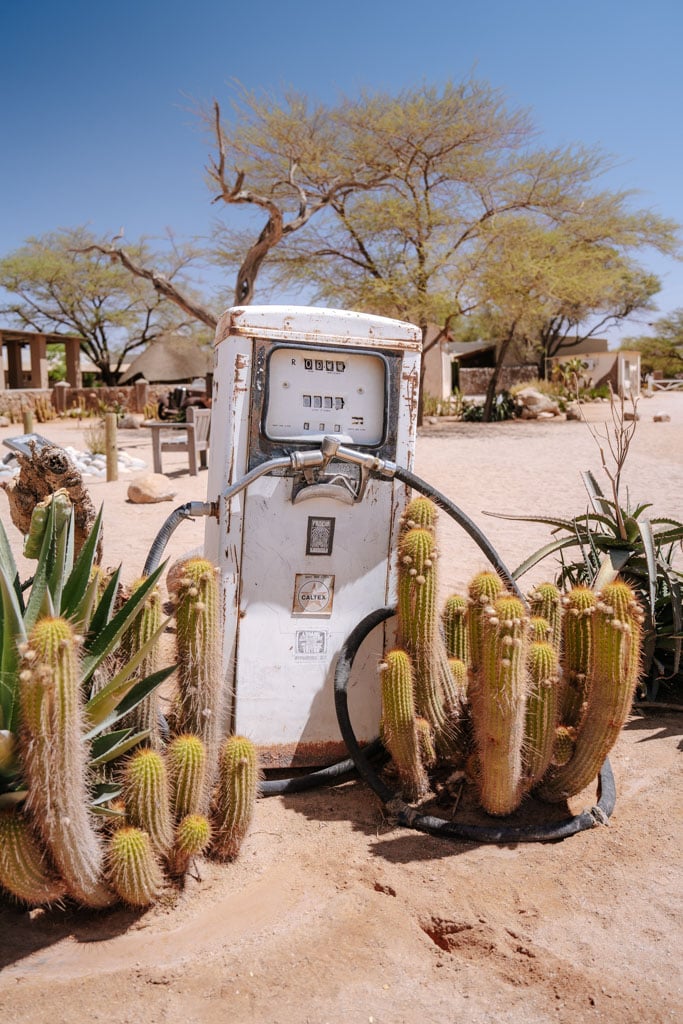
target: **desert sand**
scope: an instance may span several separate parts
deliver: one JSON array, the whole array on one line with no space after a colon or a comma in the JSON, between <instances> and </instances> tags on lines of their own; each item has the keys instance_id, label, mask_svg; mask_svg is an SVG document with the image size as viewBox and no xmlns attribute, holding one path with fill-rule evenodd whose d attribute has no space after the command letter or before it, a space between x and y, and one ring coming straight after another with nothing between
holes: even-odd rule
<instances>
[{"instance_id":1,"label":"desert sand","mask_svg":"<svg viewBox=\"0 0 683 1024\"><path fill-rule=\"evenodd\" d=\"M73 909L26 912L0 901L0 1009L12 1024L165 1021L289 1024L394 1024L472 1022L654 1022L683 1020L681 865L683 845L681 765L683 718L673 711L635 709L611 756L618 798L610 823L559 842L495 846L447 840L395 827L369 789L357 780L304 794L262 799L241 855L233 865L202 863L188 885L143 914L120 909L98 915ZM547 527L488 517L485 513L574 515L587 507L580 472L590 468L606 488L597 446L585 422L514 422L494 425L438 422L419 431L415 471L458 504L481 527L510 569L548 539ZM683 517L683 394L659 394L640 403L640 418L624 476L621 496L654 503L653 514ZM95 505L105 504L105 563L122 564L128 581L138 575L161 522L177 504L206 498L206 474L191 479L177 455L164 466L178 493L172 502L142 506L126 502L129 475L111 483L87 481ZM442 544L442 590L461 589L485 559L461 531L445 521ZM36 428L55 442L84 449L82 424L56 421ZM173 559L202 544L203 523L197 520L178 529L166 553ZM120 431L119 446L151 463L149 439L145 431ZM22 542L9 522L6 497L0 494L0 512L16 553ZM600 430L608 408L599 404L586 407L587 418ZM572 800L572 812L595 803L595 791ZM552 564L523 578L523 586L552 575ZM656 410L670 414L670 422L653 423ZM0 440L21 432L16 428L0 428Z\"/></svg>"}]
</instances>

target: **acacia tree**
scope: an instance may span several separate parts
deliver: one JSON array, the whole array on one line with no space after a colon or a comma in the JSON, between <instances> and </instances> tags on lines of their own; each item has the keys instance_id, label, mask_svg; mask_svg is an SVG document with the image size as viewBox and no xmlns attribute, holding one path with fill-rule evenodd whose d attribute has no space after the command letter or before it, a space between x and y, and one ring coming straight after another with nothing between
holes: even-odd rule
<instances>
[{"instance_id":1,"label":"acacia tree","mask_svg":"<svg viewBox=\"0 0 683 1024\"><path fill-rule=\"evenodd\" d=\"M668 315L659 318L651 325L654 329L654 336L643 336L625 339L622 348L629 349L637 349L641 354L641 365L643 373L661 372L665 378L673 378L683 376L683 308L678 308Z\"/></svg>"},{"instance_id":2,"label":"acacia tree","mask_svg":"<svg viewBox=\"0 0 683 1024\"><path fill-rule=\"evenodd\" d=\"M343 100L335 106L311 105L304 96L290 94L280 103L245 92L238 93L231 121L223 122L217 105L202 115L214 134L215 152L207 171L215 203L245 206L267 217L255 240L253 221L245 228L221 224L214 231L212 261L237 269L234 302L251 302L256 278L265 263L271 288L301 286L317 301L400 317L420 325L424 354L441 340L458 320L474 313L488 298L480 282L502 232L509 247L509 220L518 218L542 230L563 229L586 249L599 243L603 260L627 270L624 253L649 243L669 252L673 246L674 226L652 214L628 211L628 195L596 192L596 180L608 165L599 153L577 147L548 150L533 147L533 128L526 113L508 109L499 93L483 82L468 81L439 89L425 86L393 96L378 94ZM535 341L550 350L589 314L613 315L615 300L620 311L642 307L620 292L613 273L610 287L592 300L561 305L537 330ZM188 310L178 289L131 259L125 249L111 245L105 250ZM215 324L213 311L196 312L205 323ZM645 290L656 283L641 276L637 281Z\"/></svg>"},{"instance_id":3,"label":"acacia tree","mask_svg":"<svg viewBox=\"0 0 683 1024\"><path fill-rule=\"evenodd\" d=\"M317 176L340 160L362 161L370 177L382 178L379 186L367 191L352 189L331 196L316 221L272 251L269 262L276 285L302 284L313 290L316 299L411 320L421 326L424 355L462 318L482 310L489 316L503 293L490 269L506 261L505 277L516 295L514 315L508 316L499 355L523 332L547 356L591 315L591 332L646 306L657 280L641 272L626 254L648 244L670 253L675 245L674 224L649 213L628 211L628 194L595 191L595 181L608 164L599 153L581 148L546 150L531 148L533 131L526 113L507 109L498 93L483 83L470 81L438 90L426 86L394 96L379 95L347 100L328 112L327 127L337 141L333 152L318 157ZM268 177L288 146L296 145L289 112L273 106L253 104L252 174ZM536 274L524 248L532 237L537 258L542 247L543 274L557 283L540 318L532 314L526 279ZM244 242L240 233L229 232L220 253L234 260ZM306 119L300 112L298 133L308 139ZM572 287L561 280L570 270ZM524 325L533 318L533 331Z\"/></svg>"},{"instance_id":4,"label":"acacia tree","mask_svg":"<svg viewBox=\"0 0 683 1024\"><path fill-rule=\"evenodd\" d=\"M539 376L544 376L548 357L554 355L563 343L570 348L638 310L649 308L651 296L658 288L657 278L641 270L614 246L615 229L608 243L584 237L575 217L554 227L546 228L527 218L514 217L497 229L487 247L486 258L477 277L479 296L474 322L479 334L496 342L496 364L488 384L483 418L490 418L502 368L511 350L523 361L539 360Z\"/></svg>"},{"instance_id":5,"label":"acacia tree","mask_svg":"<svg viewBox=\"0 0 683 1024\"><path fill-rule=\"evenodd\" d=\"M192 323L193 318L179 316L177 306L169 302L147 283L130 275L125 269L97 251L98 240L85 226L58 231L28 239L25 245L0 260L0 286L9 293L0 310L23 327L38 331L58 332L62 330L81 336L82 348L100 370L105 384L115 384L123 362L129 352L169 331L180 329ZM164 257L152 253L142 242L131 249L139 260L163 262L165 258L167 279L181 278L192 257L189 252L175 248Z\"/></svg>"}]
</instances>

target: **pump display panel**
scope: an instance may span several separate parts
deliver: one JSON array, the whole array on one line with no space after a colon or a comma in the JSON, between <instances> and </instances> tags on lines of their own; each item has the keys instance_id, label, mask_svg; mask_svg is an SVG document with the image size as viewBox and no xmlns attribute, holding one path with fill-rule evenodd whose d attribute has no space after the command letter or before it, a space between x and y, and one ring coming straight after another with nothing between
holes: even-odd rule
<instances>
[{"instance_id":1,"label":"pump display panel","mask_svg":"<svg viewBox=\"0 0 683 1024\"><path fill-rule=\"evenodd\" d=\"M296 443L320 440L327 434L359 446L374 447L383 444L386 433L387 383L387 361L379 354L338 350L319 351L295 347L278 347L271 351L267 362L265 396L263 415L263 433L270 441Z\"/></svg>"}]
</instances>

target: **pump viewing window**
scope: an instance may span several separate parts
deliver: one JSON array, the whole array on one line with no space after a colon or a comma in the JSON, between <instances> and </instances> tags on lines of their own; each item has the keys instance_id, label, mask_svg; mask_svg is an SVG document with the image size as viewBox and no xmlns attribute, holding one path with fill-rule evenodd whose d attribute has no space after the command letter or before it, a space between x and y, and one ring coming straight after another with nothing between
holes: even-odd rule
<instances>
[{"instance_id":1,"label":"pump viewing window","mask_svg":"<svg viewBox=\"0 0 683 1024\"><path fill-rule=\"evenodd\" d=\"M355 350L318 351L291 346L273 348L268 358L262 431L269 440L296 443L320 440L326 435L335 435L345 443L368 447L377 447L384 443L386 431L387 365L383 355Z\"/></svg>"}]
</instances>

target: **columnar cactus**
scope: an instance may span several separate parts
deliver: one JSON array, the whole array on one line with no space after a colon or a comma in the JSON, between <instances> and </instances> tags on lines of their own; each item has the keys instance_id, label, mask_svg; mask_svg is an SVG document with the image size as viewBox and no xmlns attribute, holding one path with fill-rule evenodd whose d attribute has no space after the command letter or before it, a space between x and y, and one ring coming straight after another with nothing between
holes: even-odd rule
<instances>
[{"instance_id":1,"label":"columnar cactus","mask_svg":"<svg viewBox=\"0 0 683 1024\"><path fill-rule=\"evenodd\" d=\"M549 640L559 657L562 635L562 599L560 591L554 583L550 582L538 584L529 596L530 614L534 617L542 617L547 621L550 628Z\"/></svg>"},{"instance_id":2,"label":"columnar cactus","mask_svg":"<svg viewBox=\"0 0 683 1024\"><path fill-rule=\"evenodd\" d=\"M186 562L172 584L172 591L176 607L178 668L178 705L176 725L176 733L189 733L199 736L206 746L209 786L213 780L220 742L224 702L219 639L219 595L216 568L204 558L193 558Z\"/></svg>"},{"instance_id":3,"label":"columnar cactus","mask_svg":"<svg viewBox=\"0 0 683 1024\"><path fill-rule=\"evenodd\" d=\"M469 663L474 672L478 669L481 659L481 645L482 619L485 609L490 608L498 596L502 594L504 588L501 580L494 572L487 571L477 574L471 581L468 589L469 605L467 618L469 635Z\"/></svg>"},{"instance_id":4,"label":"columnar cactus","mask_svg":"<svg viewBox=\"0 0 683 1024\"><path fill-rule=\"evenodd\" d=\"M624 581L619 580L603 588L591 617L593 640L587 708L577 735L573 756L564 766L551 770L538 791L548 801L560 801L579 792L595 779L609 751L613 745L630 711L639 671L641 625L643 617L633 590Z\"/></svg>"},{"instance_id":5,"label":"columnar cactus","mask_svg":"<svg viewBox=\"0 0 683 1024\"><path fill-rule=\"evenodd\" d=\"M438 514L436 505L429 499L425 497L419 496L411 501L407 506L403 514L401 521L401 532L406 532L411 529L418 528L427 529L433 533L435 531Z\"/></svg>"},{"instance_id":6,"label":"columnar cactus","mask_svg":"<svg viewBox=\"0 0 683 1024\"><path fill-rule=\"evenodd\" d=\"M42 906L56 902L66 895L66 886L47 865L45 853L38 843L27 821L19 811L13 809L0 812L0 886L20 901L31 906Z\"/></svg>"},{"instance_id":7,"label":"columnar cactus","mask_svg":"<svg viewBox=\"0 0 683 1024\"><path fill-rule=\"evenodd\" d=\"M552 643L535 641L530 645L528 663L529 673L525 731L523 752L525 788L530 789L542 778L551 762L555 743L555 733L558 719L559 701L558 657Z\"/></svg>"},{"instance_id":8,"label":"columnar cactus","mask_svg":"<svg viewBox=\"0 0 683 1024\"><path fill-rule=\"evenodd\" d=\"M123 781L123 792L127 820L131 825L148 832L154 852L162 856L167 854L173 844L173 832L170 808L168 779L166 766L162 757L159 753L148 748L143 748L136 751L126 763Z\"/></svg>"},{"instance_id":9,"label":"columnar cactus","mask_svg":"<svg viewBox=\"0 0 683 1024\"><path fill-rule=\"evenodd\" d=\"M163 877L159 863L154 853L150 837L144 830L131 826L125 826L114 831L110 841L108 856L108 867L110 883L117 894L123 901L134 907L144 907L153 903L163 891Z\"/></svg>"},{"instance_id":10,"label":"columnar cactus","mask_svg":"<svg viewBox=\"0 0 683 1024\"><path fill-rule=\"evenodd\" d=\"M458 659L466 664L469 660L469 639L467 621L467 613L468 603L466 598L453 593L446 601L442 614L442 626L448 657Z\"/></svg>"},{"instance_id":11,"label":"columnar cactus","mask_svg":"<svg viewBox=\"0 0 683 1024\"><path fill-rule=\"evenodd\" d=\"M220 751L218 777L213 824L214 834L212 853L220 859L227 860L235 858L248 831L253 815L258 790L259 772L255 746L250 740L242 736L231 736L224 741Z\"/></svg>"},{"instance_id":12,"label":"columnar cactus","mask_svg":"<svg viewBox=\"0 0 683 1024\"><path fill-rule=\"evenodd\" d=\"M421 756L420 743L416 720L412 664L409 655L403 650L389 651L380 669L382 708L382 731L383 741L388 750L397 769L403 794L410 801L420 800L428 791L429 787Z\"/></svg>"},{"instance_id":13,"label":"columnar cactus","mask_svg":"<svg viewBox=\"0 0 683 1024\"><path fill-rule=\"evenodd\" d=\"M159 629L161 622L161 600L158 587L149 592L139 613L122 638L121 646L123 658L129 658L144 646ZM126 720L123 724L132 726L140 730L149 730L149 734L148 744L158 750L162 745L160 732L159 701L158 693L155 688L130 714L130 720ZM159 646L157 642L140 664L138 670L140 677L144 678L154 673L159 667ZM132 594L146 581L142 578L133 583Z\"/></svg>"},{"instance_id":14,"label":"columnar cactus","mask_svg":"<svg viewBox=\"0 0 683 1024\"><path fill-rule=\"evenodd\" d=\"M486 811L494 816L510 814L520 803L523 791L522 747L525 727L528 622L522 602L515 597L501 596L492 607L487 606L481 618L481 663L470 684L473 727L480 764L479 781L480 802Z\"/></svg>"},{"instance_id":15,"label":"columnar cactus","mask_svg":"<svg viewBox=\"0 0 683 1024\"><path fill-rule=\"evenodd\" d=\"M567 726L561 725L556 727L551 764L556 767L561 767L567 764L573 755L575 746L577 732L575 728Z\"/></svg>"},{"instance_id":16,"label":"columnar cactus","mask_svg":"<svg viewBox=\"0 0 683 1024\"><path fill-rule=\"evenodd\" d=\"M83 742L84 725L80 689L78 641L70 624L62 618L47 617L38 620L21 652L20 691L22 728L21 733L21 756L28 787L27 808L29 816L41 833L47 849L71 895L88 907L105 907L113 901L102 880L103 852L100 839L88 814L89 798L86 776L86 748Z\"/></svg>"},{"instance_id":17,"label":"columnar cactus","mask_svg":"<svg viewBox=\"0 0 683 1024\"><path fill-rule=\"evenodd\" d=\"M185 734L173 739L167 748L166 759L169 775L172 810L174 816L177 820L188 815L195 815L204 809L207 803L206 780L206 751L203 741L197 736Z\"/></svg>"},{"instance_id":18,"label":"columnar cactus","mask_svg":"<svg viewBox=\"0 0 683 1024\"><path fill-rule=\"evenodd\" d=\"M576 728L580 726L587 705L588 687L588 675L591 663L593 640L592 618L597 600L597 594L592 590L583 586L575 586L563 599L564 612L563 623L563 664L565 673L560 720L564 724Z\"/></svg>"},{"instance_id":19,"label":"columnar cactus","mask_svg":"<svg viewBox=\"0 0 683 1024\"><path fill-rule=\"evenodd\" d=\"M193 858L202 855L208 848L211 841L211 826L205 815L191 814L184 817L177 826L174 845L169 860L169 871L172 876L181 876L186 873Z\"/></svg>"},{"instance_id":20,"label":"columnar cactus","mask_svg":"<svg viewBox=\"0 0 683 1024\"><path fill-rule=\"evenodd\" d=\"M430 722L434 730L436 748L440 755L449 757L457 748L455 733L457 720L461 711L461 702L453 684L444 642L440 632L436 604L437 589L436 566L437 555L433 535L428 529L412 528L402 536L399 551L399 600L398 607L400 643L410 655L414 671L416 712Z\"/></svg>"}]
</instances>

